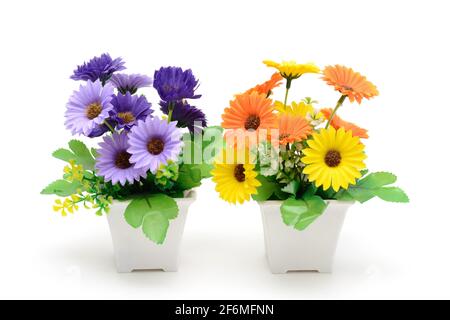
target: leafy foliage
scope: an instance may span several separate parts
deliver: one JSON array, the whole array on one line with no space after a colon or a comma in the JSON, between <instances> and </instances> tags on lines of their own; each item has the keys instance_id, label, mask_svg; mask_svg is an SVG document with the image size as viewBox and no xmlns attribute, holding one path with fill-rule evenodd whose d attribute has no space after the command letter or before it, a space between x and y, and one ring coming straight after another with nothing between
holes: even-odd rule
<instances>
[{"instance_id":1,"label":"leafy foliage","mask_svg":"<svg viewBox=\"0 0 450 320\"><path fill-rule=\"evenodd\" d=\"M178 207L176 202L170 197L163 194L152 194L144 197L133 199L127 207L124 216L128 224L134 228L138 228L142 226L142 229L147 238L158 244L162 244L165 240L169 224L169 220L175 219L178 215Z\"/></svg>"},{"instance_id":2,"label":"leafy foliage","mask_svg":"<svg viewBox=\"0 0 450 320\"><path fill-rule=\"evenodd\" d=\"M409 202L409 198L404 191L397 187L387 186L396 182L397 178L394 174L387 172L376 172L368 175L363 178L358 180L356 184L351 186L346 190L340 190L336 195L336 199L349 201L354 200L363 203L375 197L379 197L381 199L386 201L404 203Z\"/></svg>"},{"instance_id":3,"label":"leafy foliage","mask_svg":"<svg viewBox=\"0 0 450 320\"><path fill-rule=\"evenodd\" d=\"M41 191L41 194L47 194L45 195L54 194L62 197L66 197L77 193L78 190L83 187L81 183L78 181L71 182L64 180L56 180L50 184L45 188Z\"/></svg>"},{"instance_id":4,"label":"leafy foliage","mask_svg":"<svg viewBox=\"0 0 450 320\"><path fill-rule=\"evenodd\" d=\"M282 218L285 224L291 226L300 231L305 229L321 215L325 210L327 206L326 202L320 197L315 195L306 195L301 199L296 199L292 197L284 201L281 207L281 212Z\"/></svg>"},{"instance_id":5,"label":"leafy foliage","mask_svg":"<svg viewBox=\"0 0 450 320\"><path fill-rule=\"evenodd\" d=\"M281 186L276 180L274 176L268 177L262 176L258 176L258 180L261 182L261 186L257 188L257 194L252 195L252 197L255 201L278 200L282 200L287 199L289 195L283 191Z\"/></svg>"},{"instance_id":6,"label":"leafy foliage","mask_svg":"<svg viewBox=\"0 0 450 320\"><path fill-rule=\"evenodd\" d=\"M52 155L56 158L68 162L71 160L73 160L78 164L83 166L86 170L94 170L95 160L93 156L89 150L84 143L78 140L71 140L69 143L70 150L64 149L63 148L56 150Z\"/></svg>"}]
</instances>

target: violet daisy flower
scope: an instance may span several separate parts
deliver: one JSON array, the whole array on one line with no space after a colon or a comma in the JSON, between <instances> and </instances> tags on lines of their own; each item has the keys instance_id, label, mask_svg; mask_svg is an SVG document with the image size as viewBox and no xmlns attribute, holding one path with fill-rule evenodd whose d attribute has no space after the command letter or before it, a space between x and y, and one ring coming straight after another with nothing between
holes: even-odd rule
<instances>
[{"instance_id":1,"label":"violet daisy flower","mask_svg":"<svg viewBox=\"0 0 450 320\"><path fill-rule=\"evenodd\" d=\"M82 65L78 66L74 71L70 79L77 80L82 80L86 81L88 80L95 81L99 79L104 84L111 76L114 72L119 71L126 69L124 66L125 62L122 61L122 58L117 58L113 60L108 53L104 53L99 57L93 57L90 61L86 62Z\"/></svg>"},{"instance_id":2,"label":"violet daisy flower","mask_svg":"<svg viewBox=\"0 0 450 320\"><path fill-rule=\"evenodd\" d=\"M113 86L117 88L120 93L125 94L126 92L130 92L132 94L136 93L139 88L148 87L152 86L152 78L145 75L135 74L115 74L110 77L110 82Z\"/></svg>"},{"instance_id":3,"label":"violet daisy flower","mask_svg":"<svg viewBox=\"0 0 450 320\"><path fill-rule=\"evenodd\" d=\"M140 177L146 177L147 175L145 169L138 169L129 162L131 155L126 151L129 147L127 134L123 132L121 133L115 133L111 136L104 137L104 142L99 142L98 156L96 159L96 168L98 171L98 175L104 177L105 181L114 184L120 183L120 184L125 186L126 182L132 183L140 180Z\"/></svg>"},{"instance_id":4,"label":"violet daisy flower","mask_svg":"<svg viewBox=\"0 0 450 320\"><path fill-rule=\"evenodd\" d=\"M124 95L120 94L114 95L111 102L114 108L111 114L112 119L117 122L117 127L120 129L124 128L128 130L137 123L138 120L145 120L153 111L151 108L151 103L148 102L145 96L141 96L131 95L129 91Z\"/></svg>"},{"instance_id":5,"label":"violet daisy flower","mask_svg":"<svg viewBox=\"0 0 450 320\"><path fill-rule=\"evenodd\" d=\"M66 119L65 124L67 129L71 130L72 134L83 134L88 136L104 122L108 118L113 107L111 102L114 89L111 85L107 84L103 87L99 80L92 82L89 79L85 85L80 85L79 91L74 91L68 102L65 114Z\"/></svg>"},{"instance_id":6,"label":"violet daisy flower","mask_svg":"<svg viewBox=\"0 0 450 320\"><path fill-rule=\"evenodd\" d=\"M159 70L155 71L153 85L162 100L169 102L179 101L183 99L196 99L201 97L201 95L194 95L195 91L198 87L198 80L194 76L191 69L183 71L180 67L161 67Z\"/></svg>"},{"instance_id":7,"label":"violet daisy flower","mask_svg":"<svg viewBox=\"0 0 450 320\"><path fill-rule=\"evenodd\" d=\"M183 128L187 127L191 133L193 133L202 128L207 126L206 116L202 111L194 106L192 106L187 103L182 101L179 101L174 104L171 120L177 121L177 127ZM169 113L169 102L160 101L161 111L165 114Z\"/></svg>"},{"instance_id":8,"label":"violet daisy flower","mask_svg":"<svg viewBox=\"0 0 450 320\"><path fill-rule=\"evenodd\" d=\"M148 117L145 121L140 120L131 130L129 134L129 146L128 151L131 155L130 162L135 164L135 168L143 168L150 171L155 174L160 165L165 165L170 160L176 160L181 151L182 145L181 138L182 134L181 130L176 127L176 122L169 123L165 120L160 119L156 117L152 118Z\"/></svg>"}]
</instances>

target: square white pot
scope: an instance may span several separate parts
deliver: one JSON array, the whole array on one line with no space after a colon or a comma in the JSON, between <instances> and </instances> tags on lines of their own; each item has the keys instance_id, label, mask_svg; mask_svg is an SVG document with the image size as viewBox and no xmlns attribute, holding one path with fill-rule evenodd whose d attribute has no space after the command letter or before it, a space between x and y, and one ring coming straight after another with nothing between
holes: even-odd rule
<instances>
[{"instance_id":1,"label":"square white pot","mask_svg":"<svg viewBox=\"0 0 450 320\"><path fill-rule=\"evenodd\" d=\"M332 271L332 266L335 252L339 236L345 217L347 210L354 202L347 202L328 200L328 206L322 215L317 218L312 224L302 231L297 230L292 227L285 225L282 219L280 209L282 201L271 201L259 202L261 210L262 216L265 240L266 255L271 272L275 274L285 273L289 271L315 271L328 273Z\"/></svg>"},{"instance_id":2,"label":"square white pot","mask_svg":"<svg viewBox=\"0 0 450 320\"><path fill-rule=\"evenodd\" d=\"M129 203L129 201L120 202L116 200L111 207L111 210L107 217L109 225L113 243L116 266L118 272L123 273L131 272L134 270L153 270L174 271L178 271L178 262L179 250L189 206L195 201L196 196L195 191L189 191L185 193L185 198L178 198L174 199L177 203L179 210L178 217L170 221L170 223L164 243L159 245L146 238L141 228L136 229L130 226L126 221L124 217L125 210Z\"/></svg>"}]
</instances>

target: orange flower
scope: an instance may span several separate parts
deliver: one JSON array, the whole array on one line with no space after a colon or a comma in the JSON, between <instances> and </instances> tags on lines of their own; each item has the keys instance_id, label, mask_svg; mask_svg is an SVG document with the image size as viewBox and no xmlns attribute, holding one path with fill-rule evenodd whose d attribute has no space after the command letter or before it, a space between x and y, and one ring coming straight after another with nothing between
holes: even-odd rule
<instances>
[{"instance_id":1,"label":"orange flower","mask_svg":"<svg viewBox=\"0 0 450 320\"><path fill-rule=\"evenodd\" d=\"M223 121L221 126L226 129L243 129L251 131L256 131L260 129L265 129L276 128L277 124L277 116L273 113L272 100L267 98L264 94L260 94L256 92L247 93L236 95L235 100L231 101L229 108L225 108L224 113L222 116Z\"/></svg>"},{"instance_id":2,"label":"orange flower","mask_svg":"<svg viewBox=\"0 0 450 320\"><path fill-rule=\"evenodd\" d=\"M323 75L322 79L332 86L343 95L347 95L351 103L356 100L359 104L363 98L369 99L379 94L375 85L368 81L365 77L349 68L339 65L327 66L323 71Z\"/></svg>"},{"instance_id":3,"label":"orange flower","mask_svg":"<svg viewBox=\"0 0 450 320\"><path fill-rule=\"evenodd\" d=\"M270 95L271 91L275 88L281 85L281 80L282 82L283 78L280 73L277 72L272 75L271 79L261 84L259 84L252 88L246 91L245 93L257 92L261 94L265 94L266 96Z\"/></svg>"},{"instance_id":4,"label":"orange flower","mask_svg":"<svg viewBox=\"0 0 450 320\"><path fill-rule=\"evenodd\" d=\"M350 122L345 121L341 119L336 113L330 123L333 128L337 129L342 128L346 130L344 131L352 131L352 135L356 137L364 138L368 138L367 130L360 127ZM329 119L332 113L332 109L331 108L321 109L322 114L324 115L326 119Z\"/></svg>"},{"instance_id":5,"label":"orange flower","mask_svg":"<svg viewBox=\"0 0 450 320\"><path fill-rule=\"evenodd\" d=\"M296 141L301 141L307 138L308 135L312 133L312 130L308 122L304 117L300 116L290 116L285 114L281 114L279 118L279 134L280 144L285 145L288 143L292 143Z\"/></svg>"}]
</instances>

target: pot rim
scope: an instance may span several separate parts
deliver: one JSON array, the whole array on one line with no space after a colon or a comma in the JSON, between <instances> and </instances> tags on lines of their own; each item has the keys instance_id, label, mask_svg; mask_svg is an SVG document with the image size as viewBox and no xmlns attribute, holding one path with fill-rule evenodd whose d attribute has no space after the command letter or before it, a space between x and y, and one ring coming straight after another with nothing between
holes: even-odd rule
<instances>
[{"instance_id":1,"label":"pot rim","mask_svg":"<svg viewBox=\"0 0 450 320\"><path fill-rule=\"evenodd\" d=\"M192 202L196 200L197 196L197 194L195 188L187 190L184 191L184 197L182 198L173 198L177 203L180 202ZM128 203L132 201L131 199L123 200L118 200L114 199L113 202L113 204L115 204L119 203L124 204Z\"/></svg>"},{"instance_id":2,"label":"pot rim","mask_svg":"<svg viewBox=\"0 0 450 320\"><path fill-rule=\"evenodd\" d=\"M324 199L328 204L339 205L351 205L355 204L356 201L346 201L331 199ZM267 200L265 201L255 201L260 205L266 205L264 204L271 205L280 205L285 201L283 200Z\"/></svg>"}]
</instances>

